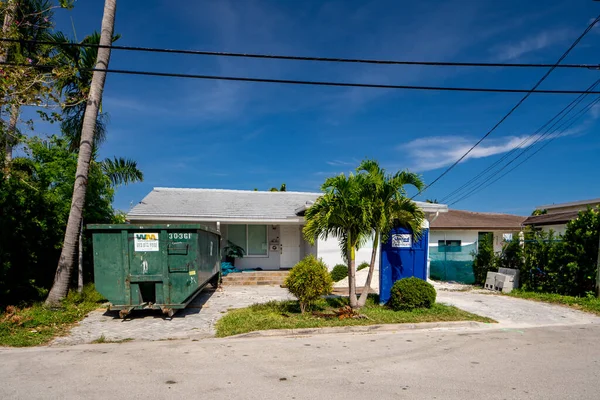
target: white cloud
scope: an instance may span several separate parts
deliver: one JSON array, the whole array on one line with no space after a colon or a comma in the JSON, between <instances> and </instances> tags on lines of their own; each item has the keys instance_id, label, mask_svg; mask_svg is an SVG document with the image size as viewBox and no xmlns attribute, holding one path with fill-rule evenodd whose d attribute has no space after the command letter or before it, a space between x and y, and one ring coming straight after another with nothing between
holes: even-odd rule
<instances>
[{"instance_id":1,"label":"white cloud","mask_svg":"<svg viewBox=\"0 0 600 400\"><path fill-rule=\"evenodd\" d=\"M325 162L329 165L334 166L348 166L355 165L356 163L356 161L350 162L338 160L331 160L333 161L329 161Z\"/></svg>"},{"instance_id":2,"label":"white cloud","mask_svg":"<svg viewBox=\"0 0 600 400\"><path fill-rule=\"evenodd\" d=\"M435 137L420 138L403 145L399 146L399 150L406 152L408 156L412 161L411 169L418 171L426 171L441 168L450 165L455 162L475 144L477 139L470 138L459 136L439 136ZM542 137L541 135L534 135L529 138L529 135L521 136L511 136L495 139L489 139L483 142L472 150L463 160L483 158L508 152L514 149L519 148L524 149L534 144L554 138L574 135L579 133L583 130L580 128L566 131L559 134L550 134Z\"/></svg>"},{"instance_id":3,"label":"white cloud","mask_svg":"<svg viewBox=\"0 0 600 400\"><path fill-rule=\"evenodd\" d=\"M524 55L547 48L555 44L563 42L570 37L571 31L570 29L557 29L553 30L546 30L524 39L518 42L497 46L491 49L497 59L506 61L518 59Z\"/></svg>"}]
</instances>

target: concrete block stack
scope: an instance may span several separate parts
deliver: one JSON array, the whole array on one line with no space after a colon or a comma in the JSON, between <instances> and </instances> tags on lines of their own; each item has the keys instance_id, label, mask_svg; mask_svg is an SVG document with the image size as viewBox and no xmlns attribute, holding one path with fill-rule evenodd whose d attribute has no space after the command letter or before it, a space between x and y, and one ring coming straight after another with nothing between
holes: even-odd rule
<instances>
[{"instance_id":1,"label":"concrete block stack","mask_svg":"<svg viewBox=\"0 0 600 400\"><path fill-rule=\"evenodd\" d=\"M508 293L514 289L518 288L519 282L519 271L515 269L504 268L500 268L498 272L488 272L486 277L486 281L484 287L486 289L496 291L500 291L504 293Z\"/></svg>"}]
</instances>

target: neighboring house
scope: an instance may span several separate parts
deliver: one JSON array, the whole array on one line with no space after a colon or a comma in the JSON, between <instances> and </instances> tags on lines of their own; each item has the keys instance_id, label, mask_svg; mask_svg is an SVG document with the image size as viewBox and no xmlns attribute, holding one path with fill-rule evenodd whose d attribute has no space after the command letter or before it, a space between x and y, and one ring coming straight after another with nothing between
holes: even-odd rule
<instances>
[{"instance_id":1,"label":"neighboring house","mask_svg":"<svg viewBox=\"0 0 600 400\"><path fill-rule=\"evenodd\" d=\"M311 254L323 259L330 269L336 264L343 263L338 240L334 238L326 240L319 239L311 246L302 236L302 228L305 223L303 215L307 208L311 206L322 193L294 192L277 192L207 189L156 188L127 214L127 220L135 224L158 223L200 223L222 231L223 247L229 240L244 248L247 254L244 258L236 260L236 267L242 269L260 268L267 270L291 268L306 255ZM416 202L430 219L448 210L446 205ZM356 262L370 261L371 247L367 246L357 251ZM424 222L424 229L429 227L428 221Z\"/></svg>"},{"instance_id":2,"label":"neighboring house","mask_svg":"<svg viewBox=\"0 0 600 400\"><path fill-rule=\"evenodd\" d=\"M480 241L487 235L492 236L494 252L500 252L505 241L509 241L521 230L521 226L526 217L506 214L472 212L459 210L448 210L448 212L440 215L430 223L429 255L430 261L430 278L468 283L474 283L474 278L472 268L473 254L477 252Z\"/></svg>"},{"instance_id":3,"label":"neighboring house","mask_svg":"<svg viewBox=\"0 0 600 400\"><path fill-rule=\"evenodd\" d=\"M557 204L540 206L535 208L546 212L545 214L529 217L524 221L523 225L541 229L545 231L553 231L557 234L564 234L566 230L566 226L568 222L574 219L578 216L579 211L584 211L589 207L594 208L600 206L600 198L596 199Z\"/></svg>"}]
</instances>

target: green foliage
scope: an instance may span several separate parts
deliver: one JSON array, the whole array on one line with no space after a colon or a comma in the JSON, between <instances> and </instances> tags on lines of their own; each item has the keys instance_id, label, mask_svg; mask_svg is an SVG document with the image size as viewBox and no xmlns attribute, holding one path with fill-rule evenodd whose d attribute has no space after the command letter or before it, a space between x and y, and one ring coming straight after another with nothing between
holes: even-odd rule
<instances>
[{"instance_id":1,"label":"green foliage","mask_svg":"<svg viewBox=\"0 0 600 400\"><path fill-rule=\"evenodd\" d=\"M365 305L360 311L365 318L322 318L321 313L333 314L341 307L348 305L348 298L326 298L318 300L313 304L313 309L320 313L301 313L298 302L294 301L273 301L263 304L258 304L242 309L231 310L216 323L216 336L222 337L269 329L294 329L387 324L460 321L475 321L491 323L495 321L443 304L433 304L431 308L422 308L409 311L394 311L385 306L380 305L376 298L370 294Z\"/></svg>"},{"instance_id":2,"label":"green foliage","mask_svg":"<svg viewBox=\"0 0 600 400\"><path fill-rule=\"evenodd\" d=\"M331 293L333 286L332 279L325 264L321 260L316 258L311 254L302 260L292 268L285 281L285 285L291 294L298 298L300 306L302 312L305 312L310 306L314 302L322 296Z\"/></svg>"},{"instance_id":3,"label":"green foliage","mask_svg":"<svg viewBox=\"0 0 600 400\"><path fill-rule=\"evenodd\" d=\"M412 310L416 308L431 308L436 299L436 292L433 286L426 281L413 277L409 277L397 281L392 285L390 298L387 305L392 309L396 311L403 310Z\"/></svg>"},{"instance_id":4,"label":"green foliage","mask_svg":"<svg viewBox=\"0 0 600 400\"><path fill-rule=\"evenodd\" d=\"M73 323L81 320L91 311L99 307L104 299L94 289L93 283L85 286L81 294L71 291L59 309L48 309L41 303L34 304L30 307L22 308L10 306L0 315L0 346L11 346L20 347L41 345L50 342L54 337L66 334Z\"/></svg>"},{"instance_id":5,"label":"green foliage","mask_svg":"<svg viewBox=\"0 0 600 400\"><path fill-rule=\"evenodd\" d=\"M363 262L357 267L357 271L359 271L363 269L369 268L370 266L371 265L367 262Z\"/></svg>"},{"instance_id":6,"label":"green foliage","mask_svg":"<svg viewBox=\"0 0 600 400\"><path fill-rule=\"evenodd\" d=\"M498 269L497 260L493 250L493 234L487 234L478 244L478 251L473 254L474 258L473 265L473 271L476 283L482 285L485 283L486 277L488 271L497 271Z\"/></svg>"},{"instance_id":7,"label":"green foliage","mask_svg":"<svg viewBox=\"0 0 600 400\"><path fill-rule=\"evenodd\" d=\"M52 283L70 208L77 160L77 156L69 151L67 140L52 136L47 141L33 137L25 143L26 156L14 159L9 171L10 176L0 175L0 208L2 216L0 220L0 301L0 307L12 304L18 305L43 299ZM88 184L88 190L84 212L84 220L90 223L110 223L113 218L113 210L111 204L114 193L110 180L104 175L97 163L91 163ZM85 251L91 247L90 238L84 235L84 264L85 280L91 281L92 263L91 251Z\"/></svg>"},{"instance_id":8,"label":"green foliage","mask_svg":"<svg viewBox=\"0 0 600 400\"><path fill-rule=\"evenodd\" d=\"M340 281L348 276L348 266L344 264L336 264L330 273L331 277L334 282L336 282Z\"/></svg>"},{"instance_id":9,"label":"green foliage","mask_svg":"<svg viewBox=\"0 0 600 400\"><path fill-rule=\"evenodd\" d=\"M529 229L525 232L524 262L521 268L521 280L523 289L575 296L582 296L594 290L596 281L596 265L598 254L598 243L600 236L600 210L597 208L579 212L578 218L568 222L565 235L557 237L551 232L536 231Z\"/></svg>"},{"instance_id":10,"label":"green foliage","mask_svg":"<svg viewBox=\"0 0 600 400\"><path fill-rule=\"evenodd\" d=\"M544 215L547 214L547 210L545 209L537 209L533 211L531 215L534 216Z\"/></svg>"},{"instance_id":11,"label":"green foliage","mask_svg":"<svg viewBox=\"0 0 600 400\"><path fill-rule=\"evenodd\" d=\"M226 245L223 249L225 256L229 258L242 258L245 254L245 252L243 248L228 240Z\"/></svg>"}]
</instances>

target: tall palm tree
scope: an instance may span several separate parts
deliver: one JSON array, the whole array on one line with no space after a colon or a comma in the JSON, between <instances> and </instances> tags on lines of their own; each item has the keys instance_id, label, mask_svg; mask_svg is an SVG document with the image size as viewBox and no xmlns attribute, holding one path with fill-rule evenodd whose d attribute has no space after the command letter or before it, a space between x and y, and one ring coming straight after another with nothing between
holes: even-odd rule
<instances>
[{"instance_id":1,"label":"tall palm tree","mask_svg":"<svg viewBox=\"0 0 600 400\"><path fill-rule=\"evenodd\" d=\"M321 188L325 193L305 212L306 224L302 232L309 243L314 244L317 237L325 240L331 235L339 240L342 253L348 265L349 300L351 308L358 308L358 303L356 294L355 275L355 252L365 241L371 231L370 220L371 207L362 190L363 177L351 174L347 176L342 174L327 179Z\"/></svg>"},{"instance_id":2,"label":"tall palm tree","mask_svg":"<svg viewBox=\"0 0 600 400\"><path fill-rule=\"evenodd\" d=\"M106 72L94 70L87 100L83 119L76 175L71 208L68 220L62 249L53 285L46 300L46 304L55 306L67 295L72 271L75 262L76 246L78 239L86 193L89 168L94 148L96 125L103 93L106 76ZM110 47L114 33L114 25L116 9L116 0L105 0L100 41L100 45L107 46L98 49L96 67L100 69L107 69L110 61Z\"/></svg>"},{"instance_id":3,"label":"tall palm tree","mask_svg":"<svg viewBox=\"0 0 600 400\"><path fill-rule=\"evenodd\" d=\"M379 166L378 162L373 160L363 160L357 169L358 175L362 177L361 196L364 202L368 204L370 209L368 223L372 235L372 251L369 269L366 282L358 302L359 307L364 306L367 300L375 264L375 259L380 242L386 241L391 230L396 226L404 226L410 228L415 236L419 236L424 218L424 213L416 204L407 198L405 186L410 185L420 190L423 188L424 184L418 175L405 171L398 172L392 175Z\"/></svg>"},{"instance_id":4,"label":"tall palm tree","mask_svg":"<svg viewBox=\"0 0 600 400\"><path fill-rule=\"evenodd\" d=\"M78 151L80 142L84 116L87 108L87 100L89 93L98 54L98 47L59 46L62 44L75 44L60 31L51 37L60 49L57 57L57 64L72 68L75 73L62 76L56 84L61 94L65 99L65 103L61 125L61 130L63 134L69 141L71 151ZM101 106L96 122L94 136L94 146L98 147L106 138L106 128L108 115L102 111ZM100 44L100 34L96 32L84 38L80 43L95 45ZM113 35L112 42L118 40L120 35Z\"/></svg>"}]
</instances>

